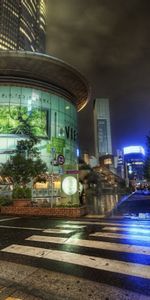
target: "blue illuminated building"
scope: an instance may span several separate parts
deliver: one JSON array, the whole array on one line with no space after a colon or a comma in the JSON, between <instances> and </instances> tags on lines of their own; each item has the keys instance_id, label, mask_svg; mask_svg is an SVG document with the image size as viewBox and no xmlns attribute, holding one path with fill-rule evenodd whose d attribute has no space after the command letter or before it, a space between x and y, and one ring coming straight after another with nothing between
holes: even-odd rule
<instances>
[{"instance_id":1,"label":"blue illuminated building","mask_svg":"<svg viewBox=\"0 0 150 300\"><path fill-rule=\"evenodd\" d=\"M138 182L143 180L144 178L144 167L145 155L145 151L143 147L141 146L130 146L128 147L124 147L123 150L124 159L125 169L127 172L127 173L129 180L135 180Z\"/></svg>"}]
</instances>

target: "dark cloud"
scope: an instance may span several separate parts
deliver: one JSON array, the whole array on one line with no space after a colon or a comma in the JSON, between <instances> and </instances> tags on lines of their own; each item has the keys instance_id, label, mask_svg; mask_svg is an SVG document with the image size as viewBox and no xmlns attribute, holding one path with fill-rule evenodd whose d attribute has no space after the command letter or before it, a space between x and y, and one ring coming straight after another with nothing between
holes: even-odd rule
<instances>
[{"instance_id":1,"label":"dark cloud","mask_svg":"<svg viewBox=\"0 0 150 300\"><path fill-rule=\"evenodd\" d=\"M87 78L91 83L93 92L92 97L109 97L111 101L112 129L113 133L114 148L119 147L131 140L143 143L150 126L148 112L149 108L150 82L150 41L149 37L150 23L149 15L150 7L150 0L144 0L54 0L47 0L48 13L47 16L47 52L51 55L56 56L64 60L78 68ZM92 149L93 141L92 131L93 123L91 109L92 105L92 101L79 115L79 124L88 123L88 129L85 134L80 127L80 133L81 145L85 148Z\"/></svg>"}]
</instances>

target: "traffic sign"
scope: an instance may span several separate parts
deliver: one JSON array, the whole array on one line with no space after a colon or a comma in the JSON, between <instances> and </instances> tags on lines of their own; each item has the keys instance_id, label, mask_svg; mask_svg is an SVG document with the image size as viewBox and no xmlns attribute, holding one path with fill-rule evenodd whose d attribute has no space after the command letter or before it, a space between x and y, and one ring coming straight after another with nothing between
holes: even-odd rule
<instances>
[{"instance_id":1,"label":"traffic sign","mask_svg":"<svg viewBox=\"0 0 150 300\"><path fill-rule=\"evenodd\" d=\"M61 154L57 156L57 161L59 165L63 165L65 161L65 157Z\"/></svg>"}]
</instances>

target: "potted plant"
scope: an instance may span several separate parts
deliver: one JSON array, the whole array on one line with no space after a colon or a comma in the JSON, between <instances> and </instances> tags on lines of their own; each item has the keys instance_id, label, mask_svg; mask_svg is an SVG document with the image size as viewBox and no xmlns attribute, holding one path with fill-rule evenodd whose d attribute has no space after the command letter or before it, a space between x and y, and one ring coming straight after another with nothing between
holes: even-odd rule
<instances>
[{"instance_id":1,"label":"potted plant","mask_svg":"<svg viewBox=\"0 0 150 300\"><path fill-rule=\"evenodd\" d=\"M31 206L32 192L31 188L29 187L23 187L16 185L13 190L12 195L13 202L14 206Z\"/></svg>"}]
</instances>

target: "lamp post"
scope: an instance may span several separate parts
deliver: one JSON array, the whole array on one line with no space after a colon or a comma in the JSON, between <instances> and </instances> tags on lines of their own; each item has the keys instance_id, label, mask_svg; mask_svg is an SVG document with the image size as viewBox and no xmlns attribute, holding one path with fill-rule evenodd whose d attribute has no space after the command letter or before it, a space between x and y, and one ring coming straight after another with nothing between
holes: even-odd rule
<instances>
[{"instance_id":1,"label":"lamp post","mask_svg":"<svg viewBox=\"0 0 150 300\"><path fill-rule=\"evenodd\" d=\"M54 162L55 148L51 148L52 159L51 163L52 167L51 172L51 185L52 183L51 188L51 209L53 206L53 191L54 193L53 188L53 179L54 175L53 177L54 166Z\"/></svg>"}]
</instances>

